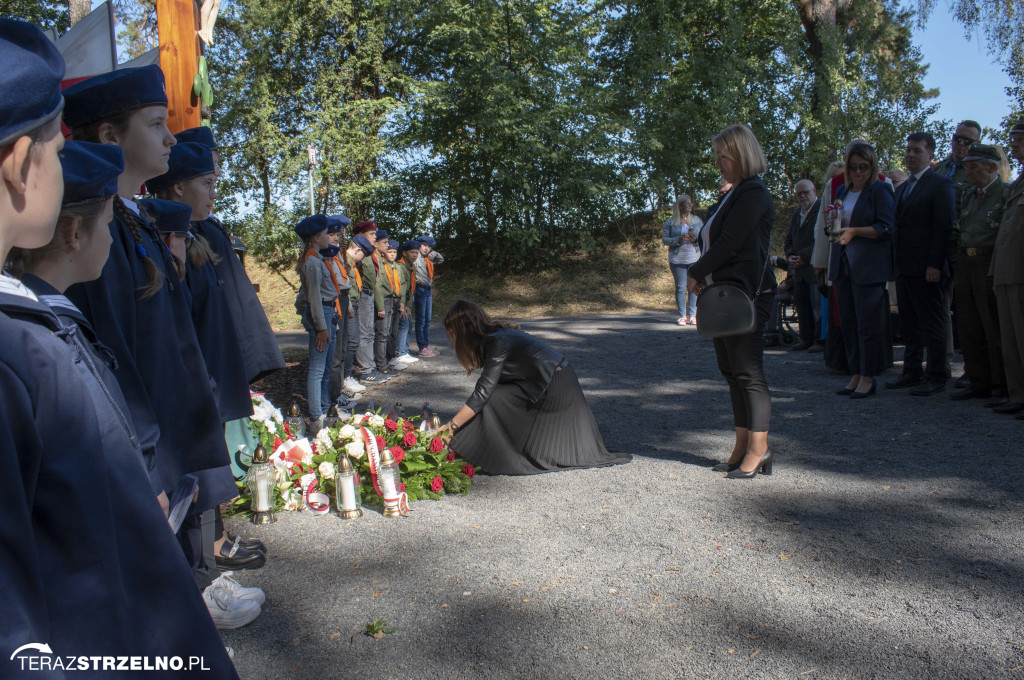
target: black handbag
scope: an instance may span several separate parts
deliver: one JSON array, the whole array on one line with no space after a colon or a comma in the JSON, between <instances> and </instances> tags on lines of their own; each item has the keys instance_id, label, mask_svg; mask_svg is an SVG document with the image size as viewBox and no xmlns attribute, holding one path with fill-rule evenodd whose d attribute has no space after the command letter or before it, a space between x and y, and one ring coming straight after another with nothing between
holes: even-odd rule
<instances>
[{"instance_id":1,"label":"black handbag","mask_svg":"<svg viewBox=\"0 0 1024 680\"><path fill-rule=\"evenodd\" d=\"M706 287L698 296L696 306L697 330L700 335L711 338L725 337L752 333L756 326L756 316L755 301L760 294L760 290L752 298L741 286L734 282L715 282ZM770 257L767 257L758 284L760 289Z\"/></svg>"}]
</instances>

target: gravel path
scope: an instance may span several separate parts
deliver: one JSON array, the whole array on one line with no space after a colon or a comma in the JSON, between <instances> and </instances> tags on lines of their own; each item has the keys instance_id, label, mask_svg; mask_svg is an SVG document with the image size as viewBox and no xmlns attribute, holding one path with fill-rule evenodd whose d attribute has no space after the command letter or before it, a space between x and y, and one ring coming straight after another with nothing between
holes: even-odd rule
<instances>
[{"instance_id":1,"label":"gravel path","mask_svg":"<svg viewBox=\"0 0 1024 680\"><path fill-rule=\"evenodd\" d=\"M774 408L770 443L777 456L774 476L729 481L707 469L731 450L732 427L726 386L717 371L711 342L659 315L612 315L587 318L531 320L522 325L566 353L579 375L610 449L631 452L635 460L627 466L516 478L478 476L469 496L416 502L410 517L386 520L372 510L354 522L285 512L273 526L257 529L243 519L229 520L229 528L268 542L270 555L263 570L235 574L244 584L262 586L269 598L259 619L244 629L223 632L242 678L532 678L554 679L655 678L1024 678L1021 440L1024 422L989 412L979 403L885 391L875 398L855 402L833 394L846 380L828 372L820 356L770 349L765 355ZM464 402L473 384L446 346L440 358L421 361L369 395L379 405L402 401L412 413L429 400L445 418ZM360 634L367 622L382 618L400 630L379 640Z\"/></svg>"}]
</instances>

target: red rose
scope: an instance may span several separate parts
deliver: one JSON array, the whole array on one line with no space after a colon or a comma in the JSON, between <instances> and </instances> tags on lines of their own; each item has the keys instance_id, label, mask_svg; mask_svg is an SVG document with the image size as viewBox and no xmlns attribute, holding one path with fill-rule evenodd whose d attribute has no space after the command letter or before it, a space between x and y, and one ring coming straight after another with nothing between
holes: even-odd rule
<instances>
[{"instance_id":1,"label":"red rose","mask_svg":"<svg viewBox=\"0 0 1024 680\"><path fill-rule=\"evenodd\" d=\"M444 447L444 443L440 437L434 437L430 443L430 452L435 453L440 452Z\"/></svg>"},{"instance_id":2,"label":"red rose","mask_svg":"<svg viewBox=\"0 0 1024 680\"><path fill-rule=\"evenodd\" d=\"M431 491L435 493L439 493L443 488L443 479L439 476L435 476L430 483L430 487Z\"/></svg>"},{"instance_id":3,"label":"red rose","mask_svg":"<svg viewBox=\"0 0 1024 680\"><path fill-rule=\"evenodd\" d=\"M387 448L386 444L386 440L382 437L376 435L375 439L378 451L382 451Z\"/></svg>"},{"instance_id":4,"label":"red rose","mask_svg":"<svg viewBox=\"0 0 1024 680\"><path fill-rule=\"evenodd\" d=\"M279 436L275 436L273 444L274 451L276 451L283 443L283 442Z\"/></svg>"},{"instance_id":5,"label":"red rose","mask_svg":"<svg viewBox=\"0 0 1024 680\"><path fill-rule=\"evenodd\" d=\"M462 472L463 472L471 479L475 476L475 469L472 464L468 464L462 468Z\"/></svg>"},{"instance_id":6,"label":"red rose","mask_svg":"<svg viewBox=\"0 0 1024 680\"><path fill-rule=\"evenodd\" d=\"M406 490L406 484L404 483L400 483L400 491L404 493Z\"/></svg>"},{"instance_id":7,"label":"red rose","mask_svg":"<svg viewBox=\"0 0 1024 680\"><path fill-rule=\"evenodd\" d=\"M403 430L407 432L415 430L415 425L411 422L405 419L402 423Z\"/></svg>"},{"instance_id":8,"label":"red rose","mask_svg":"<svg viewBox=\"0 0 1024 680\"><path fill-rule=\"evenodd\" d=\"M385 427L388 432L395 432L398 428L398 424L394 421L387 417L384 422Z\"/></svg>"},{"instance_id":9,"label":"red rose","mask_svg":"<svg viewBox=\"0 0 1024 680\"><path fill-rule=\"evenodd\" d=\"M286 436L291 437L292 433L290 428L287 422L286 422L282 424L284 430L286 434Z\"/></svg>"},{"instance_id":10,"label":"red rose","mask_svg":"<svg viewBox=\"0 0 1024 680\"><path fill-rule=\"evenodd\" d=\"M406 452L400 447L394 446L389 449L396 462L400 464L406 455Z\"/></svg>"},{"instance_id":11,"label":"red rose","mask_svg":"<svg viewBox=\"0 0 1024 680\"><path fill-rule=\"evenodd\" d=\"M449 463L455 460L455 456L453 452L449 451L447 455L446 459Z\"/></svg>"},{"instance_id":12,"label":"red rose","mask_svg":"<svg viewBox=\"0 0 1024 680\"><path fill-rule=\"evenodd\" d=\"M315 443L310 444L313 455L319 455L319 453L317 447Z\"/></svg>"},{"instance_id":13,"label":"red rose","mask_svg":"<svg viewBox=\"0 0 1024 680\"><path fill-rule=\"evenodd\" d=\"M407 447L413 447L416 443L416 436L414 432L410 431L406 431L403 437L403 444Z\"/></svg>"}]
</instances>

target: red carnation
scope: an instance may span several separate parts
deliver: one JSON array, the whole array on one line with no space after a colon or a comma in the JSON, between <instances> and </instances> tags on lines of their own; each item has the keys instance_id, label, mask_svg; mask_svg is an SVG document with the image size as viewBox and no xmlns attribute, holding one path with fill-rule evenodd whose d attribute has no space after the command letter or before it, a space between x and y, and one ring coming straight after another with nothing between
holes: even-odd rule
<instances>
[{"instance_id":1,"label":"red carnation","mask_svg":"<svg viewBox=\"0 0 1024 680\"><path fill-rule=\"evenodd\" d=\"M410 431L406 431L403 437L403 444L408 447L413 447L416 443L416 436L414 432Z\"/></svg>"},{"instance_id":2,"label":"red carnation","mask_svg":"<svg viewBox=\"0 0 1024 680\"><path fill-rule=\"evenodd\" d=\"M462 472L463 472L471 479L475 476L475 469L472 464L468 464L462 468Z\"/></svg>"},{"instance_id":3,"label":"red carnation","mask_svg":"<svg viewBox=\"0 0 1024 680\"><path fill-rule=\"evenodd\" d=\"M406 484L404 483L400 483L400 491L404 493L406 490Z\"/></svg>"},{"instance_id":4,"label":"red carnation","mask_svg":"<svg viewBox=\"0 0 1024 680\"><path fill-rule=\"evenodd\" d=\"M383 451L386 447L386 440L380 436L376 436L375 439L378 451Z\"/></svg>"},{"instance_id":5,"label":"red carnation","mask_svg":"<svg viewBox=\"0 0 1024 680\"><path fill-rule=\"evenodd\" d=\"M279 436L275 436L273 443L273 447L275 451L283 444L283 442Z\"/></svg>"},{"instance_id":6,"label":"red carnation","mask_svg":"<svg viewBox=\"0 0 1024 680\"><path fill-rule=\"evenodd\" d=\"M284 430L286 434L289 438L292 437L292 433L288 423L286 422L282 424Z\"/></svg>"},{"instance_id":7,"label":"red carnation","mask_svg":"<svg viewBox=\"0 0 1024 680\"><path fill-rule=\"evenodd\" d=\"M402 426L405 431L411 431L415 430L415 425L411 422L407 420L402 421Z\"/></svg>"},{"instance_id":8,"label":"red carnation","mask_svg":"<svg viewBox=\"0 0 1024 680\"><path fill-rule=\"evenodd\" d=\"M396 462L400 464L406 455L406 452L400 447L394 446L389 449Z\"/></svg>"},{"instance_id":9,"label":"red carnation","mask_svg":"<svg viewBox=\"0 0 1024 680\"><path fill-rule=\"evenodd\" d=\"M387 417L384 422L385 427L388 432L395 432L398 428L398 424L394 421Z\"/></svg>"},{"instance_id":10,"label":"red carnation","mask_svg":"<svg viewBox=\"0 0 1024 680\"><path fill-rule=\"evenodd\" d=\"M431 491L435 493L439 493L443 488L443 479L439 476L435 476L430 483L430 487Z\"/></svg>"},{"instance_id":11,"label":"red carnation","mask_svg":"<svg viewBox=\"0 0 1024 680\"><path fill-rule=\"evenodd\" d=\"M444 448L444 443L440 437L434 437L431 441L430 446L430 450L433 454L439 452Z\"/></svg>"},{"instance_id":12,"label":"red carnation","mask_svg":"<svg viewBox=\"0 0 1024 680\"><path fill-rule=\"evenodd\" d=\"M449 463L455 460L455 456L453 452L449 451L447 455L446 459Z\"/></svg>"}]
</instances>

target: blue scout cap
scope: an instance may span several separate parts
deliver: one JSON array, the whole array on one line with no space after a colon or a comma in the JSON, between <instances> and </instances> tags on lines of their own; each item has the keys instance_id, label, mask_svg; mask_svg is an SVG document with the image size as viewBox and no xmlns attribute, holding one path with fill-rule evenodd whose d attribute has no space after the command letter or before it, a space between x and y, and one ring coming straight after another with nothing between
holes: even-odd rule
<instances>
[{"instance_id":1,"label":"blue scout cap","mask_svg":"<svg viewBox=\"0 0 1024 680\"><path fill-rule=\"evenodd\" d=\"M389 239L388 242L388 246L387 250L394 250L398 251L399 245L398 241L393 239Z\"/></svg>"},{"instance_id":2,"label":"blue scout cap","mask_svg":"<svg viewBox=\"0 0 1024 680\"><path fill-rule=\"evenodd\" d=\"M436 248L436 241L433 237L426 235L421 235L415 239L422 244L426 245L432 249Z\"/></svg>"},{"instance_id":3,"label":"blue scout cap","mask_svg":"<svg viewBox=\"0 0 1024 680\"><path fill-rule=\"evenodd\" d=\"M117 194L118 178L124 170L124 156L121 148L115 145L72 141L67 141L60 154L64 183L63 208L101 201Z\"/></svg>"},{"instance_id":4,"label":"blue scout cap","mask_svg":"<svg viewBox=\"0 0 1024 680\"><path fill-rule=\"evenodd\" d=\"M165 174L146 181L146 187L151 192L158 192L168 188L174 184L186 181L195 177L216 172L210 148L198 143L179 143L171 147L168 162L168 170Z\"/></svg>"},{"instance_id":5,"label":"blue scout cap","mask_svg":"<svg viewBox=\"0 0 1024 680\"><path fill-rule=\"evenodd\" d=\"M372 247L367 239L361 234L357 234L357 235L353 237L352 242L356 244L363 251L364 255L371 255L373 251L373 247Z\"/></svg>"},{"instance_id":6,"label":"blue scout cap","mask_svg":"<svg viewBox=\"0 0 1024 680\"><path fill-rule=\"evenodd\" d=\"M383 229L377 229L375 233L375 238L377 241L386 240L389 238L387 231Z\"/></svg>"},{"instance_id":7,"label":"blue scout cap","mask_svg":"<svg viewBox=\"0 0 1024 680\"><path fill-rule=\"evenodd\" d=\"M218 148L213 136L212 128L204 126L200 126L185 130L175 134L175 138L178 144L189 143L197 143L215 151Z\"/></svg>"},{"instance_id":8,"label":"blue scout cap","mask_svg":"<svg viewBox=\"0 0 1024 680\"><path fill-rule=\"evenodd\" d=\"M420 246L420 242L416 240L410 240L401 244L397 249L401 253L405 251L412 250L418 250Z\"/></svg>"},{"instance_id":9,"label":"blue scout cap","mask_svg":"<svg viewBox=\"0 0 1024 680\"><path fill-rule=\"evenodd\" d=\"M321 214L317 214L305 218L296 225L295 231L301 238L306 239L311 237L320 232L328 229L330 222L328 217Z\"/></svg>"},{"instance_id":10,"label":"blue scout cap","mask_svg":"<svg viewBox=\"0 0 1024 680\"><path fill-rule=\"evenodd\" d=\"M0 89L5 95L0 101L0 147L5 147L19 137L41 127L59 116L64 104L60 83L65 73L65 63L60 53L51 41L36 27L25 22L4 18L0 20L0 64L4 64L0 72Z\"/></svg>"},{"instance_id":11,"label":"blue scout cap","mask_svg":"<svg viewBox=\"0 0 1024 680\"><path fill-rule=\"evenodd\" d=\"M120 69L92 77L68 87L64 92L67 104L64 116L65 123L72 129L100 121L122 112L137 110L148 106L159 105L167 106L168 100L166 95L164 74L158 65L154 64L142 67Z\"/></svg>"},{"instance_id":12,"label":"blue scout cap","mask_svg":"<svg viewBox=\"0 0 1024 680\"><path fill-rule=\"evenodd\" d=\"M329 224L328 229L328 233L335 233L340 232L352 222L347 216L340 214L334 215L328 216Z\"/></svg>"},{"instance_id":13,"label":"blue scout cap","mask_svg":"<svg viewBox=\"0 0 1024 680\"><path fill-rule=\"evenodd\" d=\"M192 212L191 206L180 202L158 199L142 199L139 203L140 208L149 216L157 231L163 234L174 232L189 232Z\"/></svg>"}]
</instances>

